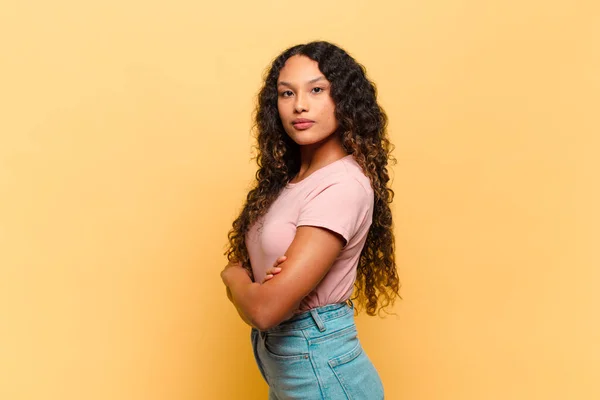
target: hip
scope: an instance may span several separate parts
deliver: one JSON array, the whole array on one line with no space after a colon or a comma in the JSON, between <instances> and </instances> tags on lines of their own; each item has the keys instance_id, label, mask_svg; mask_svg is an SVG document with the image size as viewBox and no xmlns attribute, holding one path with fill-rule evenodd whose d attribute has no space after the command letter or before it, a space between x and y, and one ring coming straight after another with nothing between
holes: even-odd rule
<instances>
[{"instance_id":1,"label":"hip","mask_svg":"<svg viewBox=\"0 0 600 400\"><path fill-rule=\"evenodd\" d=\"M354 319L354 308L345 303L340 303L319 307L297 315L274 328L264 332L252 329L251 336L255 358L263 377L269 385L272 398L283 399L379 399L383 398L383 387L378 373L360 343Z\"/></svg>"}]
</instances>

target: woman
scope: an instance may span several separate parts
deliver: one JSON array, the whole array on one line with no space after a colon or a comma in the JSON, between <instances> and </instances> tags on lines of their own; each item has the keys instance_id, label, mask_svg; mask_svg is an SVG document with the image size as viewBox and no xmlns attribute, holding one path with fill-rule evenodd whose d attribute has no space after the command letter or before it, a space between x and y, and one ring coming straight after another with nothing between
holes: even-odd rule
<instances>
[{"instance_id":1,"label":"woman","mask_svg":"<svg viewBox=\"0 0 600 400\"><path fill-rule=\"evenodd\" d=\"M229 235L228 264L221 274L228 295L242 319L252 326L251 335L256 362L269 387L269 399L383 399L383 386L376 370L359 343L354 322L354 303L372 316L381 308L392 304L399 293L399 280L396 272L390 203L394 194L387 186L389 179L387 168L391 147L386 134L387 117L377 102L375 87L366 77L364 68L342 49L328 42L314 42L288 48L272 62L259 95L256 116L258 134L257 181ZM353 286L356 290L352 301Z\"/></svg>"}]
</instances>

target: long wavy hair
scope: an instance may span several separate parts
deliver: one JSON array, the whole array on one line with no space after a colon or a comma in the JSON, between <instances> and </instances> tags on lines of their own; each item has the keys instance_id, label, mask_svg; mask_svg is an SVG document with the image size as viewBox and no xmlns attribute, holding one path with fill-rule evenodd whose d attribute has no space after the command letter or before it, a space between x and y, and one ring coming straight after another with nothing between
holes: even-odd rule
<instances>
[{"instance_id":1,"label":"long wavy hair","mask_svg":"<svg viewBox=\"0 0 600 400\"><path fill-rule=\"evenodd\" d=\"M358 309L366 308L367 315L372 315L394 303L399 294L400 284L395 263L391 208L389 206L395 193L388 187L389 178L387 164L395 161L391 154L393 147L387 138L387 116L377 102L376 86L366 77L366 69L342 49L328 42L318 41L291 47L280 54L266 71L255 111L255 128L257 135L257 169L255 187L248 193L245 204L228 235L229 245L225 253L230 262L239 262L252 276L252 271L245 240L250 227L266 212L288 182L300 171L300 147L286 134L279 115L277 81L281 70L287 59L295 55L305 56L317 62L320 70L331 84L331 96L335 105L335 114L340 127L335 134L340 134L345 152L352 155L370 180L374 195L374 205L373 220L358 265L353 299Z\"/></svg>"}]
</instances>

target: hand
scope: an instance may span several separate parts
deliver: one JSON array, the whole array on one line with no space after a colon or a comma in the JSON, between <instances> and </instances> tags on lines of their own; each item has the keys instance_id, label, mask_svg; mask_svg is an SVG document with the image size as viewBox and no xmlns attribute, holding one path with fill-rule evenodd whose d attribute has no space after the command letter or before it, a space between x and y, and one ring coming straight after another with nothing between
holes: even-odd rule
<instances>
[{"instance_id":1,"label":"hand","mask_svg":"<svg viewBox=\"0 0 600 400\"><path fill-rule=\"evenodd\" d=\"M273 278L276 274L280 273L282 269L282 268L278 266L283 263L287 258L286 256L282 256L277 259L272 267L266 271L266 276L263 282L264 283Z\"/></svg>"}]
</instances>

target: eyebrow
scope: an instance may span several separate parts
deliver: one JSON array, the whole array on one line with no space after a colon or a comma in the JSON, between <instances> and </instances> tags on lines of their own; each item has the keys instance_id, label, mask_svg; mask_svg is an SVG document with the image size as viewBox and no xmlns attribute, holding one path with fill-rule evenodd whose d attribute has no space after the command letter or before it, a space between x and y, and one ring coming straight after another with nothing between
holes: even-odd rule
<instances>
[{"instance_id":1,"label":"eyebrow","mask_svg":"<svg viewBox=\"0 0 600 400\"><path fill-rule=\"evenodd\" d=\"M320 80L324 80L325 78L324 76L320 76L320 77L315 78L307 82L307 84L311 84L316 82ZM282 81L278 83L278 86L283 86L292 87L292 84L288 82Z\"/></svg>"}]
</instances>

